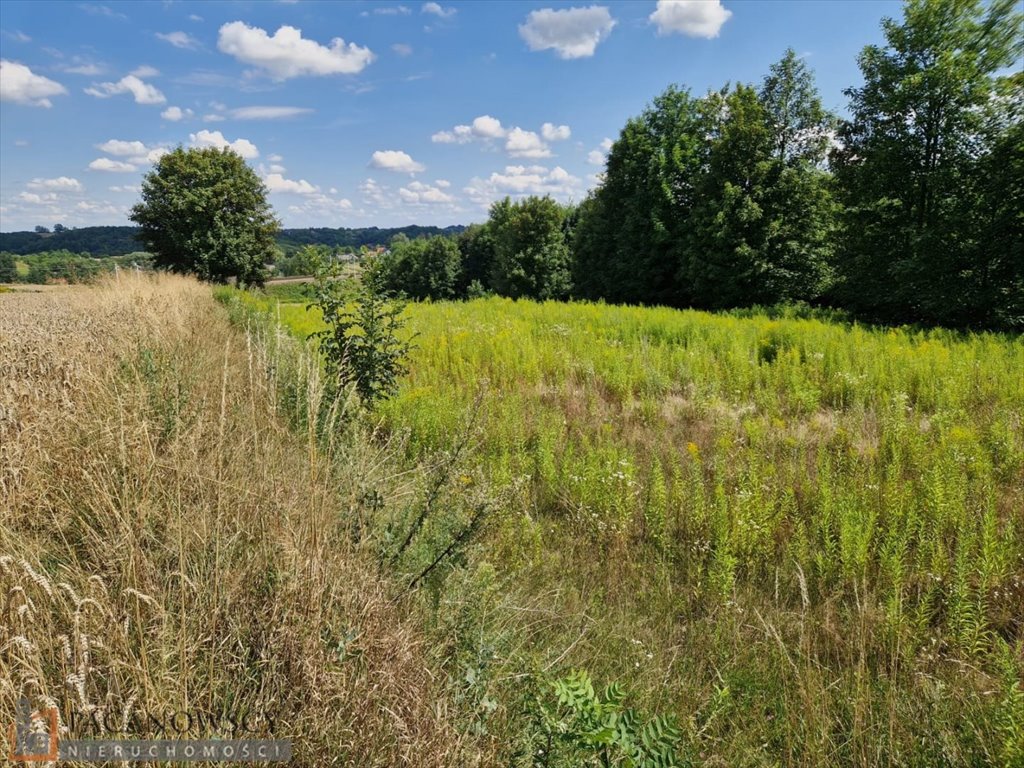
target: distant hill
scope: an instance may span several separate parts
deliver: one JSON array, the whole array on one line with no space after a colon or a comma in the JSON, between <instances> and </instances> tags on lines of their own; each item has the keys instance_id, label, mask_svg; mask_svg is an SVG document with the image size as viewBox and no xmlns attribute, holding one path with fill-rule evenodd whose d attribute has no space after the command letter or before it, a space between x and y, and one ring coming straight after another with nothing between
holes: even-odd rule
<instances>
[{"instance_id":1,"label":"distant hill","mask_svg":"<svg viewBox=\"0 0 1024 768\"><path fill-rule=\"evenodd\" d=\"M118 256L142 250L142 245L136 240L137 226L98 226L72 229L51 233L38 233L29 231L0 233L0 251L23 255L63 249L76 253L86 252L93 256ZM411 225L398 228L317 228L283 229L277 239L279 247L286 253L290 253L302 246L310 244L357 248L362 245L372 246L388 244L393 237L400 233L412 238L423 236L459 234L466 227L460 226L443 227Z\"/></svg>"}]
</instances>

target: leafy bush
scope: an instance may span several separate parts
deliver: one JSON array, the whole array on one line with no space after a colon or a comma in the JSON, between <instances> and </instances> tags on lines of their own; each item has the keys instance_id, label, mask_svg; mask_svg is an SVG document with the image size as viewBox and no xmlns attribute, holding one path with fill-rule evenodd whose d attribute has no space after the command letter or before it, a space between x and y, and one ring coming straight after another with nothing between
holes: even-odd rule
<instances>
[{"instance_id":1,"label":"leafy bush","mask_svg":"<svg viewBox=\"0 0 1024 768\"><path fill-rule=\"evenodd\" d=\"M401 302L391 300L370 281L359 282L350 303L344 284L338 277L336 268L327 266L318 272L313 301L309 306L319 308L326 328L311 335L319 340L319 349L325 365L329 401L352 386L365 404L371 407L380 400L388 398L397 390L398 379L406 370L408 354L412 348L411 341L400 339L399 335L406 322L401 317L404 306Z\"/></svg>"},{"instance_id":2,"label":"leafy bush","mask_svg":"<svg viewBox=\"0 0 1024 768\"><path fill-rule=\"evenodd\" d=\"M556 702L552 705L542 701L538 702L539 725L544 745L537 750L534 765L540 768L557 768L563 766L627 766L631 768L671 768L677 765L677 749L683 737L671 718L660 716L646 718L634 709L625 707L626 691L617 683L612 683L599 694L595 691L590 675L581 669L550 684Z\"/></svg>"}]
</instances>

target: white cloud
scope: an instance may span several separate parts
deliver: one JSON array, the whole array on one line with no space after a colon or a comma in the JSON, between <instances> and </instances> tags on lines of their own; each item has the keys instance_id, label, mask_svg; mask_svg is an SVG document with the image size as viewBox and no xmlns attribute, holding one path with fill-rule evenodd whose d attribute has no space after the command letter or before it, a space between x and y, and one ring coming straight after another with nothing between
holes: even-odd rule
<instances>
[{"instance_id":1,"label":"white cloud","mask_svg":"<svg viewBox=\"0 0 1024 768\"><path fill-rule=\"evenodd\" d=\"M304 179L296 180L285 179L280 173L270 173L264 178L264 182L269 192L288 193L303 195L313 195L319 193L319 188L311 184Z\"/></svg>"},{"instance_id":2,"label":"white cloud","mask_svg":"<svg viewBox=\"0 0 1024 768\"><path fill-rule=\"evenodd\" d=\"M114 186L109 186L108 189L114 192L122 192L138 194L141 193L141 187L137 185L116 185Z\"/></svg>"},{"instance_id":3,"label":"white cloud","mask_svg":"<svg viewBox=\"0 0 1024 768\"><path fill-rule=\"evenodd\" d=\"M230 110L229 114L233 119L244 120L266 120L283 119L311 113L315 110L310 108L279 106L251 106Z\"/></svg>"},{"instance_id":4,"label":"white cloud","mask_svg":"<svg viewBox=\"0 0 1024 768\"><path fill-rule=\"evenodd\" d=\"M723 7L720 0L658 0L656 10L650 14L649 21L657 25L659 35L667 35L677 33L692 37L714 38L719 35L721 28L732 15L731 11Z\"/></svg>"},{"instance_id":5,"label":"white cloud","mask_svg":"<svg viewBox=\"0 0 1024 768\"><path fill-rule=\"evenodd\" d=\"M607 158L607 154L610 150L613 144L612 139L605 137L599 145L599 149L595 149L589 152L587 158L588 163L594 165L603 166L606 162Z\"/></svg>"},{"instance_id":6,"label":"white cloud","mask_svg":"<svg viewBox=\"0 0 1024 768\"><path fill-rule=\"evenodd\" d=\"M105 71L103 67L94 63L86 63L78 65L63 68L63 71L72 74L87 76L96 76L101 74Z\"/></svg>"},{"instance_id":7,"label":"white cloud","mask_svg":"<svg viewBox=\"0 0 1024 768\"><path fill-rule=\"evenodd\" d=\"M488 115L483 115L474 119L472 125L472 131L475 136L483 138L503 138L506 133L499 120Z\"/></svg>"},{"instance_id":8,"label":"white cloud","mask_svg":"<svg viewBox=\"0 0 1024 768\"><path fill-rule=\"evenodd\" d=\"M160 113L162 118L169 121L176 122L186 118L190 117L194 114L191 109L182 110L180 107L172 106Z\"/></svg>"},{"instance_id":9,"label":"white cloud","mask_svg":"<svg viewBox=\"0 0 1024 768\"><path fill-rule=\"evenodd\" d=\"M284 158L279 154L272 154L267 158L269 162L278 163L282 162Z\"/></svg>"},{"instance_id":10,"label":"white cloud","mask_svg":"<svg viewBox=\"0 0 1024 768\"><path fill-rule=\"evenodd\" d=\"M192 146L201 148L206 147L229 148L245 159L252 159L260 156L257 147L247 139L240 138L230 143L220 131L201 130L197 133L190 134L189 138Z\"/></svg>"},{"instance_id":11,"label":"white cloud","mask_svg":"<svg viewBox=\"0 0 1024 768\"><path fill-rule=\"evenodd\" d=\"M102 5L86 4L80 4L78 7L89 14L124 20L128 18L125 14L114 11L110 7Z\"/></svg>"},{"instance_id":12,"label":"white cloud","mask_svg":"<svg viewBox=\"0 0 1024 768\"><path fill-rule=\"evenodd\" d=\"M131 164L153 163L169 151L162 147L150 147L139 141L131 141L111 139L101 144L96 145L96 148L111 156L126 158Z\"/></svg>"},{"instance_id":13,"label":"white cloud","mask_svg":"<svg viewBox=\"0 0 1024 768\"><path fill-rule=\"evenodd\" d=\"M403 202L415 205L442 204L455 203L455 198L442 190L439 186L432 186L418 181L414 181L406 186L399 189L399 196Z\"/></svg>"},{"instance_id":14,"label":"white cloud","mask_svg":"<svg viewBox=\"0 0 1024 768\"><path fill-rule=\"evenodd\" d=\"M34 193L22 192L17 196L22 202L34 205L51 204L57 202L59 198L56 193L47 193L42 195Z\"/></svg>"},{"instance_id":15,"label":"white cloud","mask_svg":"<svg viewBox=\"0 0 1024 768\"><path fill-rule=\"evenodd\" d=\"M516 127L509 131L505 147L506 151L513 157L534 158L543 158L552 156L550 150L537 133Z\"/></svg>"},{"instance_id":16,"label":"white cloud","mask_svg":"<svg viewBox=\"0 0 1024 768\"><path fill-rule=\"evenodd\" d=\"M27 183L27 188L37 190L50 190L66 192L79 191L83 190L82 184L76 179L64 176L50 179L36 178Z\"/></svg>"},{"instance_id":17,"label":"white cloud","mask_svg":"<svg viewBox=\"0 0 1024 768\"><path fill-rule=\"evenodd\" d=\"M22 43L26 43L31 42L32 38L19 30L16 30L12 32L5 31L4 34L8 36L18 42Z\"/></svg>"},{"instance_id":18,"label":"white cloud","mask_svg":"<svg viewBox=\"0 0 1024 768\"><path fill-rule=\"evenodd\" d=\"M465 125L459 125L452 131L439 131L431 136L431 141L435 143L455 143L462 144L470 142L473 139L471 126Z\"/></svg>"},{"instance_id":19,"label":"white cloud","mask_svg":"<svg viewBox=\"0 0 1024 768\"><path fill-rule=\"evenodd\" d=\"M43 76L34 74L29 67L13 61L0 60L0 100L9 101L26 105L49 108L53 106L49 97L66 94L66 89L60 84Z\"/></svg>"},{"instance_id":20,"label":"white cloud","mask_svg":"<svg viewBox=\"0 0 1024 768\"><path fill-rule=\"evenodd\" d=\"M184 31L175 31L168 33L155 33L157 38L169 43L175 47L183 49L195 49L200 47L200 42Z\"/></svg>"},{"instance_id":21,"label":"white cloud","mask_svg":"<svg viewBox=\"0 0 1024 768\"><path fill-rule=\"evenodd\" d=\"M551 169L541 165L527 166L518 165L505 167L504 172L494 172L486 179L475 177L464 190L472 201L484 207L488 206L495 200L508 196L517 197L550 195L558 199L565 200L578 196L583 189L581 180L558 166Z\"/></svg>"},{"instance_id":22,"label":"white cloud","mask_svg":"<svg viewBox=\"0 0 1024 768\"><path fill-rule=\"evenodd\" d=\"M302 38L301 30L290 26L281 26L272 37L259 27L250 27L241 20L222 25L219 32L218 49L245 63L259 67L267 72L277 81L304 75L354 74L361 71L376 58L369 48L361 47L353 43L346 44L341 38L334 38L328 48L312 40Z\"/></svg>"},{"instance_id":23,"label":"white cloud","mask_svg":"<svg viewBox=\"0 0 1024 768\"><path fill-rule=\"evenodd\" d=\"M394 52L400 56L405 57L409 56L413 53L413 49L410 45L402 43L396 43L391 46L391 48Z\"/></svg>"},{"instance_id":24,"label":"white cloud","mask_svg":"<svg viewBox=\"0 0 1024 768\"><path fill-rule=\"evenodd\" d=\"M415 161L406 153L402 151L393 150L375 151L370 162L372 166L381 169L401 173L407 173L412 174L425 170L425 166L420 163Z\"/></svg>"},{"instance_id":25,"label":"white cloud","mask_svg":"<svg viewBox=\"0 0 1024 768\"><path fill-rule=\"evenodd\" d=\"M110 82L96 84L92 87L84 90L88 94L100 98L107 98L118 94L131 93L136 103L148 105L161 104L167 102L164 96L156 87L142 81L135 75L128 75L116 83Z\"/></svg>"},{"instance_id":26,"label":"white cloud","mask_svg":"<svg viewBox=\"0 0 1024 768\"><path fill-rule=\"evenodd\" d=\"M202 119L205 122L221 122L227 120L223 115L212 113L203 116Z\"/></svg>"},{"instance_id":27,"label":"white cloud","mask_svg":"<svg viewBox=\"0 0 1024 768\"><path fill-rule=\"evenodd\" d=\"M442 18L447 18L457 14L457 9L453 7L448 7L446 8L436 2L426 2L421 9L421 13L425 13L435 15Z\"/></svg>"},{"instance_id":28,"label":"white cloud","mask_svg":"<svg viewBox=\"0 0 1024 768\"><path fill-rule=\"evenodd\" d=\"M486 140L504 138L508 133L499 120L489 115L483 115L475 118L470 125L457 125L450 131L441 131L432 135L431 140L435 143L450 143L465 144L477 139Z\"/></svg>"},{"instance_id":29,"label":"white cloud","mask_svg":"<svg viewBox=\"0 0 1024 768\"><path fill-rule=\"evenodd\" d=\"M133 172L137 170L136 166L130 163L110 159L110 158L103 157L93 161L88 165L89 169L94 170L108 172Z\"/></svg>"},{"instance_id":30,"label":"white cloud","mask_svg":"<svg viewBox=\"0 0 1024 768\"><path fill-rule=\"evenodd\" d=\"M561 59L573 59L593 56L598 44L608 37L617 22L611 16L608 9L602 5L558 10L547 8L533 11L529 14L525 23L519 26L520 35L532 51L553 49Z\"/></svg>"},{"instance_id":31,"label":"white cloud","mask_svg":"<svg viewBox=\"0 0 1024 768\"><path fill-rule=\"evenodd\" d=\"M188 18L192 21L195 22L202 22L204 18L196 14L190 14Z\"/></svg>"},{"instance_id":32,"label":"white cloud","mask_svg":"<svg viewBox=\"0 0 1024 768\"><path fill-rule=\"evenodd\" d=\"M443 179L435 179L435 185L440 188L445 189L451 187L451 182L447 180Z\"/></svg>"},{"instance_id":33,"label":"white cloud","mask_svg":"<svg viewBox=\"0 0 1024 768\"><path fill-rule=\"evenodd\" d=\"M546 122L542 126L541 134L546 141L553 141L566 140L570 138L571 134L571 128L567 125L557 126L551 123Z\"/></svg>"},{"instance_id":34,"label":"white cloud","mask_svg":"<svg viewBox=\"0 0 1024 768\"><path fill-rule=\"evenodd\" d=\"M147 65L141 65L130 72L128 74L140 78L150 78L160 75L160 71L154 67Z\"/></svg>"},{"instance_id":35,"label":"white cloud","mask_svg":"<svg viewBox=\"0 0 1024 768\"><path fill-rule=\"evenodd\" d=\"M372 11L363 11L360 15L364 17L371 15L395 16L400 15L407 15L411 14L411 10L408 6L400 5L398 6L389 6L372 8Z\"/></svg>"}]
</instances>

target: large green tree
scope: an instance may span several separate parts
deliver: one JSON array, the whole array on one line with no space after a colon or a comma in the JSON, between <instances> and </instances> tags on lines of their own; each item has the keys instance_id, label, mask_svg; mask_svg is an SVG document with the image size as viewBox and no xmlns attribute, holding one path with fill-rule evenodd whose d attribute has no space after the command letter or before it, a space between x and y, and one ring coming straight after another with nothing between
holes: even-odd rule
<instances>
[{"instance_id":1,"label":"large green tree","mask_svg":"<svg viewBox=\"0 0 1024 768\"><path fill-rule=\"evenodd\" d=\"M548 196L542 197L529 197L513 203L508 197L491 205L488 227L494 240L494 263L492 267L491 284L497 293L515 298L567 299L572 289L569 252L565 234L566 209Z\"/></svg>"},{"instance_id":2,"label":"large green tree","mask_svg":"<svg viewBox=\"0 0 1024 768\"><path fill-rule=\"evenodd\" d=\"M671 86L638 117L629 121L610 151L603 184L582 204L574 240L574 267L579 295L616 301L720 308L761 303L817 299L829 282L834 206L823 166L835 119L823 109L811 73L791 49L771 70L760 90L744 85L713 92L700 99Z\"/></svg>"},{"instance_id":3,"label":"large green tree","mask_svg":"<svg viewBox=\"0 0 1024 768\"><path fill-rule=\"evenodd\" d=\"M377 286L391 293L401 293L412 299L451 299L456 297L461 271L461 255L456 241L452 238L440 236L410 240L401 235L392 241L389 253L377 260L371 268L372 280Z\"/></svg>"},{"instance_id":4,"label":"large green tree","mask_svg":"<svg viewBox=\"0 0 1024 768\"><path fill-rule=\"evenodd\" d=\"M238 154L228 149L185 149L180 147L158 159L154 168L143 180L142 201L133 207L131 217L141 228L140 238L154 257L155 267L193 274L204 280L223 282L234 276L240 284L261 285L265 279L265 265L275 258L275 236L279 225L266 198L266 188L256 174Z\"/></svg>"},{"instance_id":5,"label":"large green tree","mask_svg":"<svg viewBox=\"0 0 1024 768\"><path fill-rule=\"evenodd\" d=\"M834 167L846 213L840 267L843 279L837 294L841 301L869 316L886 321L921 321L965 325L999 325L1020 301L1014 298L1014 256L1004 249L1019 245L1019 219L1005 209L991 183L993 172L1009 184L1012 200L1014 158L1021 153L1018 106L1006 95L1000 74L1021 52L1021 17L1012 0L907 0L902 21L884 20L885 46L866 46L859 57L864 85L848 90L851 117L841 125Z\"/></svg>"},{"instance_id":6,"label":"large green tree","mask_svg":"<svg viewBox=\"0 0 1024 768\"><path fill-rule=\"evenodd\" d=\"M584 297L618 302L679 305L690 302L677 281L680 241L697 196L696 185L706 158L699 104L688 92L672 86L654 100L653 104L626 124L609 152L603 182L582 205L574 239L574 269L578 293Z\"/></svg>"}]
</instances>

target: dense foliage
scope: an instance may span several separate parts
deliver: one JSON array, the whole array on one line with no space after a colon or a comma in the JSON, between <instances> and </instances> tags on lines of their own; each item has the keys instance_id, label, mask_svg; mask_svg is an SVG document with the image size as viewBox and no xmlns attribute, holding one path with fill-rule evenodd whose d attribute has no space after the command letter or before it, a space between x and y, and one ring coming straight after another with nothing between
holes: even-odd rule
<instances>
[{"instance_id":1,"label":"dense foliage","mask_svg":"<svg viewBox=\"0 0 1024 768\"><path fill-rule=\"evenodd\" d=\"M156 267L195 275L204 280L224 282L233 277L243 284L261 286L265 279L265 265L275 258L274 237L278 229L278 223L266 198L267 190L258 176L237 153L227 149L180 147L158 159L153 170L143 178L142 201L133 207L131 217L141 228L140 237L154 257Z\"/></svg>"},{"instance_id":2,"label":"dense foliage","mask_svg":"<svg viewBox=\"0 0 1024 768\"><path fill-rule=\"evenodd\" d=\"M119 269L150 269L153 263L149 253L137 252L118 257L96 258L85 252L78 254L65 250L18 255L0 251L0 283L15 282L34 284L87 282L100 275Z\"/></svg>"},{"instance_id":3,"label":"dense foliage","mask_svg":"<svg viewBox=\"0 0 1024 768\"><path fill-rule=\"evenodd\" d=\"M999 73L1014 63L1021 50L1020 16L1013 0L984 4L976 0L910 0L902 25L887 19L883 24L886 46L866 46L859 59L864 85L849 89L851 119L843 122L834 164L837 184L844 206L838 295L846 305L885 321L919 320L956 325L1010 325L1024 321L1024 247L1022 180L1022 74L1000 79Z\"/></svg>"}]
</instances>

